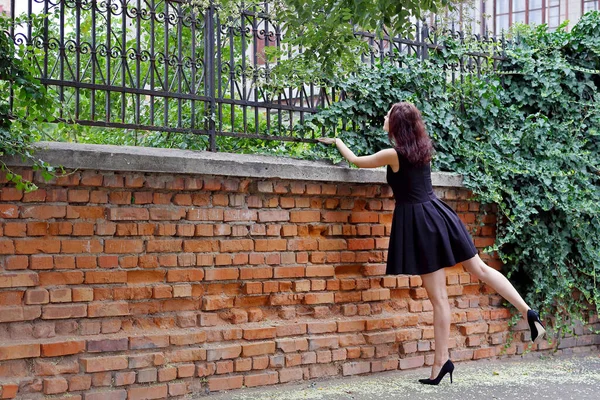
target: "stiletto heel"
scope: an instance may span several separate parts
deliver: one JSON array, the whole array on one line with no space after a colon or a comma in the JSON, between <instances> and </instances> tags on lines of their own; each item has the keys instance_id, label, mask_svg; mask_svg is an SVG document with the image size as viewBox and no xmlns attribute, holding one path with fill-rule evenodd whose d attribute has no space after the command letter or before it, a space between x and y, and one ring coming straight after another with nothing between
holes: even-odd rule
<instances>
[{"instance_id":1,"label":"stiletto heel","mask_svg":"<svg viewBox=\"0 0 600 400\"><path fill-rule=\"evenodd\" d=\"M438 375L435 379L419 379L419 382L423 384L434 385L438 385L445 375L448 373L450 374L450 380L452 384L452 376L454 369L454 364L450 361L452 360L447 360L447 361L442 367Z\"/></svg>"},{"instance_id":2,"label":"stiletto heel","mask_svg":"<svg viewBox=\"0 0 600 400\"><path fill-rule=\"evenodd\" d=\"M544 336L546 332L544 327L540 319L538 312L531 309L527 311L527 318L529 326L531 333L531 340L535 343L539 341Z\"/></svg>"}]
</instances>

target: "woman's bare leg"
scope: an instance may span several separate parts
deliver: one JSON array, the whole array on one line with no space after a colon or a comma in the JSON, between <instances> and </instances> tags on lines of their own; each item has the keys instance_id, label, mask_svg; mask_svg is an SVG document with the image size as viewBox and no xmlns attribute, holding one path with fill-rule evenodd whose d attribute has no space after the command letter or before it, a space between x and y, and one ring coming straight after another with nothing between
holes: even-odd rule
<instances>
[{"instance_id":1,"label":"woman's bare leg","mask_svg":"<svg viewBox=\"0 0 600 400\"><path fill-rule=\"evenodd\" d=\"M448 347L451 318L446 285L446 275L444 267L432 273L421 275L423 285L426 290L433 307L434 331L435 349L434 364L433 364L430 379L436 378L440 370L444 364L449 358L449 352Z\"/></svg>"},{"instance_id":2,"label":"woman's bare leg","mask_svg":"<svg viewBox=\"0 0 600 400\"><path fill-rule=\"evenodd\" d=\"M491 287L505 299L518 309L525 319L527 319L527 312L530 308L510 282L503 274L490 267L482 261L478 254L472 258L466 261L462 262L462 264L466 270Z\"/></svg>"}]
</instances>

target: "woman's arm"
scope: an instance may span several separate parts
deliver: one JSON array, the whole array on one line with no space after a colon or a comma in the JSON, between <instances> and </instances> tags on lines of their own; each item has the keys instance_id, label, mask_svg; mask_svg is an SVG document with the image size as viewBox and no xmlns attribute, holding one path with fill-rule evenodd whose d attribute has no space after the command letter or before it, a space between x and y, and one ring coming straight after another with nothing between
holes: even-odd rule
<instances>
[{"instance_id":1,"label":"woman's arm","mask_svg":"<svg viewBox=\"0 0 600 400\"><path fill-rule=\"evenodd\" d=\"M396 152L394 149L388 149L382 150L372 155L358 157L345 145L341 139L337 138L318 138L317 140L325 144L335 144L343 157L351 163L360 168L375 168L388 165L392 166L393 169L398 166L398 160Z\"/></svg>"}]
</instances>

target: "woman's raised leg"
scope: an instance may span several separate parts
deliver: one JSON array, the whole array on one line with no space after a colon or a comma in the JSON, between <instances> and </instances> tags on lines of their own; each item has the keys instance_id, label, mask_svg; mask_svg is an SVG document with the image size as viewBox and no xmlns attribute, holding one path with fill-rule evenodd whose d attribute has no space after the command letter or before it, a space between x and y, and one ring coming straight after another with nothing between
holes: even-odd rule
<instances>
[{"instance_id":1,"label":"woman's raised leg","mask_svg":"<svg viewBox=\"0 0 600 400\"><path fill-rule=\"evenodd\" d=\"M525 319L527 319L527 312L530 308L510 282L503 274L484 263L478 255L466 261L462 262L462 264L466 270L491 287L505 299L518 309Z\"/></svg>"}]
</instances>

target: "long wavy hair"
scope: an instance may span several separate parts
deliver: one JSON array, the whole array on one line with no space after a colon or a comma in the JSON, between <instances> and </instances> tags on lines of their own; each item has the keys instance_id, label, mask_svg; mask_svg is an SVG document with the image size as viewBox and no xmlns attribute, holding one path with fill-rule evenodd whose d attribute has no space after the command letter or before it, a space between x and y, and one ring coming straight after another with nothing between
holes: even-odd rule
<instances>
[{"instance_id":1,"label":"long wavy hair","mask_svg":"<svg viewBox=\"0 0 600 400\"><path fill-rule=\"evenodd\" d=\"M431 140L426 131L425 126L420 112L413 103L405 102L401 102L393 105L388 118L389 129L388 136L395 148L407 159L410 164L417 165L424 165L430 162L433 152L433 145Z\"/></svg>"}]
</instances>

